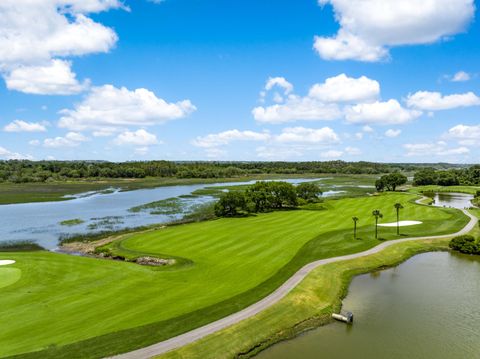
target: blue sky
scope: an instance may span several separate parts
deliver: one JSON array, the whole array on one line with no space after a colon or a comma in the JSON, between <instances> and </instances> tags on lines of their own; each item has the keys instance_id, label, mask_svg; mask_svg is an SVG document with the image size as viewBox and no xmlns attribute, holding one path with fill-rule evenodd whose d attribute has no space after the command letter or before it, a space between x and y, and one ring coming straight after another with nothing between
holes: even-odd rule
<instances>
[{"instance_id":1,"label":"blue sky","mask_svg":"<svg viewBox=\"0 0 480 359\"><path fill-rule=\"evenodd\" d=\"M414 0L405 0L400 8L396 0L245 1L237 2L186 0L166 0L156 3L145 0L40 0L34 7L25 0L7 0L0 5L0 129L0 158L137 160L152 159L185 160L366 160L388 162L478 162L480 139L479 105L480 57L479 31L474 0L429 0L420 5Z\"/></svg>"}]
</instances>

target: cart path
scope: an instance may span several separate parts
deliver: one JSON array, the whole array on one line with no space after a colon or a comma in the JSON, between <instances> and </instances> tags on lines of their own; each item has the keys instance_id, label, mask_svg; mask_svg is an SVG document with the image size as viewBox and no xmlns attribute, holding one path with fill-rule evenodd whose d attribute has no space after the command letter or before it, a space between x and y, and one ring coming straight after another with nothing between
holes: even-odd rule
<instances>
[{"instance_id":1,"label":"cart path","mask_svg":"<svg viewBox=\"0 0 480 359\"><path fill-rule=\"evenodd\" d=\"M430 236L407 238L384 242L368 250L348 255L323 259L312 262L304 266L272 293L261 300L240 311L206 325L169 339L140 349L113 357L119 359L132 359L149 358L174 350L203 338L254 316L272 306L281 300L307 276L311 272L320 266L330 263L354 259L378 253L386 248L399 243L418 240L439 239L466 234L474 228L478 220L475 216L471 215L466 209L461 211L470 218L469 223L462 229L456 233L437 236Z\"/></svg>"}]
</instances>

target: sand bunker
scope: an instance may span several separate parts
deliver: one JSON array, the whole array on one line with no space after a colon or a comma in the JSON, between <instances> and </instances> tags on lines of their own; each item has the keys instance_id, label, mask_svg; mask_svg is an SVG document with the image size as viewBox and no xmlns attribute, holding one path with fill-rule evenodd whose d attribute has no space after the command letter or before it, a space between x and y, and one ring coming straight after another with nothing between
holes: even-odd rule
<instances>
[{"instance_id":1,"label":"sand bunker","mask_svg":"<svg viewBox=\"0 0 480 359\"><path fill-rule=\"evenodd\" d=\"M418 221L399 221L398 224L400 226L409 226L421 224L424 222ZM395 227L397 226L397 222L391 222L393 223L388 223L378 224L378 226L387 227Z\"/></svg>"},{"instance_id":2,"label":"sand bunker","mask_svg":"<svg viewBox=\"0 0 480 359\"><path fill-rule=\"evenodd\" d=\"M17 261L13 260L0 260L0 266L8 265L13 264Z\"/></svg>"}]
</instances>

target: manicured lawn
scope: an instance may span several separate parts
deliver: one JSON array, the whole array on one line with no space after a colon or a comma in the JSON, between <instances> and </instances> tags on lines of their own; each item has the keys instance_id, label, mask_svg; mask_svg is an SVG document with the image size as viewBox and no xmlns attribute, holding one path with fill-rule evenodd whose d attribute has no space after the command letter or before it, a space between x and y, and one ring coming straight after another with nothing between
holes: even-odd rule
<instances>
[{"instance_id":1,"label":"manicured lawn","mask_svg":"<svg viewBox=\"0 0 480 359\"><path fill-rule=\"evenodd\" d=\"M374 237L372 209L380 209L384 214L383 222L395 222L394 202L401 202L405 207L401 213L401 219L423 221L422 225L402 228L402 235L414 236L443 234L457 231L469 221L460 211L415 205L411 202L413 195L397 193L377 196L327 201L324 210L303 210L275 212L246 218L225 219L165 228L160 230L129 235L111 247L115 250L133 256L151 254L159 256L173 256L189 259L173 267L165 269L143 267L136 264L77 257L47 252L25 253L0 253L0 259L14 259L18 262L10 267L22 270L21 280L2 289L0 299L0 317L9 326L0 326L0 356L47 349L32 356L47 358L98 357L138 348L170 337L232 313L258 300L272 291L299 268L312 260L361 251L380 243ZM360 217L358 235L362 240L352 239L352 216ZM395 228L380 228L380 236L386 239L396 239Z\"/></svg>"},{"instance_id":2,"label":"manicured lawn","mask_svg":"<svg viewBox=\"0 0 480 359\"><path fill-rule=\"evenodd\" d=\"M427 185L429 186L424 186L412 187L409 191L413 193L432 192L444 192L465 193L475 195L477 191L480 191L480 186L445 186L431 185Z\"/></svg>"}]
</instances>

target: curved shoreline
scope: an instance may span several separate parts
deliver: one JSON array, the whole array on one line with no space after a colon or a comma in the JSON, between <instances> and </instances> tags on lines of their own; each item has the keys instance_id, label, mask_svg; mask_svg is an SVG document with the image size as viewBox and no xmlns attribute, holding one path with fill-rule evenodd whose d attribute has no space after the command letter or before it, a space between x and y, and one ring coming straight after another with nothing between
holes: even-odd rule
<instances>
[{"instance_id":1,"label":"curved shoreline","mask_svg":"<svg viewBox=\"0 0 480 359\"><path fill-rule=\"evenodd\" d=\"M281 300L307 276L311 272L320 266L331 263L349 260L366 256L377 253L395 244L412 241L435 239L443 239L458 235L466 234L472 230L478 221L476 217L472 215L466 210L461 210L470 220L466 226L456 233L437 236L430 236L406 238L382 243L377 246L365 251L343 256L328 258L312 262L304 266L299 270L271 294L259 301L240 311L206 325L177 336L150 346L123 354L115 356L113 358L128 358L147 358L166 353L192 343L209 335L231 326L244 320L250 318L275 304ZM421 198L416 201L417 203L424 198Z\"/></svg>"}]
</instances>

